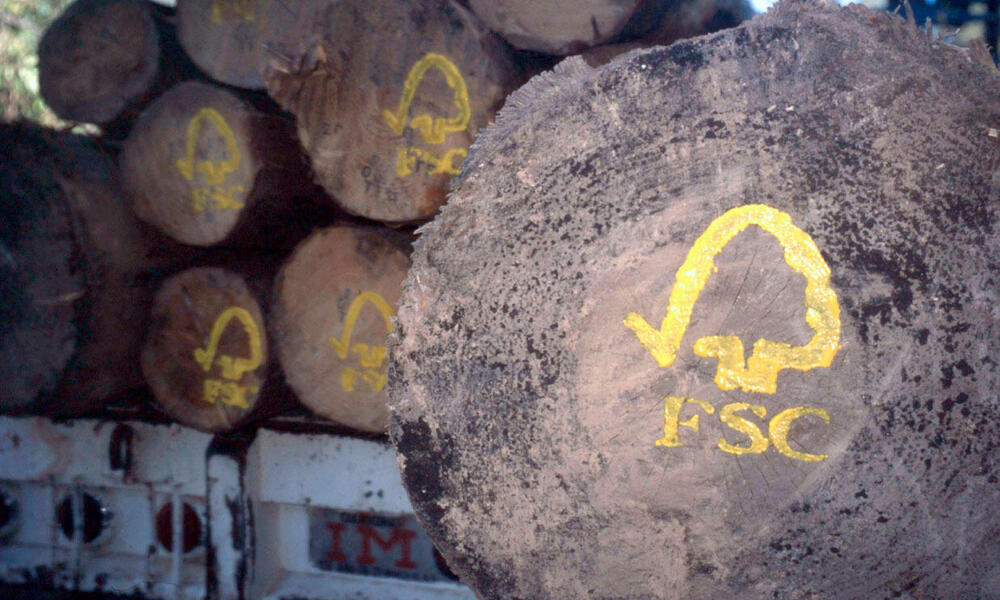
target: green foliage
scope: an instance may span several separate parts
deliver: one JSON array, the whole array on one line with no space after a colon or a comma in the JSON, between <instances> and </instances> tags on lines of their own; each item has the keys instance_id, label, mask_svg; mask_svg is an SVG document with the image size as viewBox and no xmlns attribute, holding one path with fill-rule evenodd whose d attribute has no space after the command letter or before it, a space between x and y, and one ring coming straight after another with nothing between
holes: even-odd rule
<instances>
[{"instance_id":1,"label":"green foliage","mask_svg":"<svg viewBox=\"0 0 1000 600\"><path fill-rule=\"evenodd\" d=\"M37 45L46 26L55 19L72 0L0 0L0 110L3 121L26 118L51 126L65 126L44 103L39 94L37 65Z\"/></svg>"}]
</instances>

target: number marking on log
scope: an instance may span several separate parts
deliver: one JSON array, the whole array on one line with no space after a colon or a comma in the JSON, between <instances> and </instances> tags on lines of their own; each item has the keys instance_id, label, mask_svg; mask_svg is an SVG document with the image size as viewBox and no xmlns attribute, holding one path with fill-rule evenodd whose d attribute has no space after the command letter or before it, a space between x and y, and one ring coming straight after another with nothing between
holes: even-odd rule
<instances>
[{"instance_id":1,"label":"number marking on log","mask_svg":"<svg viewBox=\"0 0 1000 600\"><path fill-rule=\"evenodd\" d=\"M227 175L239 167L241 156L232 130L219 112L212 108L204 107L190 121L187 129L185 157L177 160L176 165L183 177L194 183L196 171L202 173L206 185L192 188L194 212L203 212L210 200L214 203L213 208L217 210L240 210L245 206L233 197L244 190L243 186L224 186ZM205 122L211 123L222 138L225 145L227 158L221 161L207 160L196 160L195 155L198 141L206 127Z\"/></svg>"},{"instance_id":2,"label":"number marking on log","mask_svg":"<svg viewBox=\"0 0 1000 600\"><path fill-rule=\"evenodd\" d=\"M384 388L386 381L386 364L387 350L385 345L358 343L351 344L352 335L361 311L367 303L373 305L384 320L386 334L391 333L393 328L391 319L394 315L392 307L377 292L367 291L358 295L352 302L348 310L343 330L339 338L330 336L329 341L339 358L346 361L351 352L357 355L357 367L342 367L340 381L342 389L347 392L356 391L358 379L367 383L371 392L379 392Z\"/></svg>"},{"instance_id":3,"label":"number marking on log","mask_svg":"<svg viewBox=\"0 0 1000 600\"><path fill-rule=\"evenodd\" d=\"M447 84L453 92L453 103L459 112L451 118L434 117L427 113L418 115L409 120L409 127L419 132L423 141L428 144L439 145L445 142L447 134L464 131L468 128L471 112L467 88L463 78L457 67L444 55L432 52L427 54L413 65L405 81L402 95L396 112L383 110L384 121L397 136L402 136L406 128L411 104L422 80L430 69L435 68L443 74ZM457 175L459 171L453 161L458 156L460 162L467 154L467 150L462 148L449 149L442 155L416 147L400 147L397 154L397 174L401 177L407 177L416 171L418 159L429 166L428 175L440 174Z\"/></svg>"},{"instance_id":4,"label":"number marking on log","mask_svg":"<svg viewBox=\"0 0 1000 600\"><path fill-rule=\"evenodd\" d=\"M220 314L213 325L208 343L205 348L199 348L194 351L194 358L206 373L211 371L213 364L221 368L223 380L211 378L205 380L203 399L210 404L219 401L225 404L247 409L249 405L246 394L255 394L259 389L255 386L240 386L238 382L246 372L254 370L260 366L262 360L261 337L259 328L250 313L243 308L234 306L227 309ZM242 326L247 336L250 349L250 358L237 358L227 355L218 355L218 346L222 335L232 320L238 321Z\"/></svg>"},{"instance_id":5,"label":"number marking on log","mask_svg":"<svg viewBox=\"0 0 1000 600\"><path fill-rule=\"evenodd\" d=\"M673 363L690 320L694 305L712 273L716 270L714 258L732 239L750 225L756 225L776 238L783 247L786 264L806 278L805 298L806 322L815 334L804 347L763 339L755 341L752 354L746 362L742 341L736 336L708 336L698 339L693 346L695 354L702 357L715 357L719 361L714 381L722 391L740 388L744 391L775 394L778 371L788 368L805 371L818 367L829 367L838 349L840 334L839 306L836 294L830 285L830 269L810 236L792 223L789 215L765 205L748 205L732 209L713 221L692 247L676 275L676 281L670 295L668 310L658 331L636 312L629 313L624 322L662 367L668 367Z\"/></svg>"},{"instance_id":6,"label":"number marking on log","mask_svg":"<svg viewBox=\"0 0 1000 600\"><path fill-rule=\"evenodd\" d=\"M748 410L762 420L766 415L766 407L740 402L725 404L719 412L719 419L726 426L747 436L749 443L748 447L733 445L720 435L716 446L724 452L735 455L754 454L763 454L771 444L780 453L789 458L805 462L821 462L829 457L825 454L814 454L797 451L791 448L787 440L793 422L805 416L817 416L827 424L831 423L829 415L825 410L807 407L796 407L787 409L779 413L770 420L768 427L768 435L764 434L758 425L736 413ZM655 442L657 446L678 447L685 445L679 441L679 427L685 427L697 433L699 429L699 415L695 414L683 421L679 419L685 404L694 404L710 416L716 412L713 405L702 400L672 396L664 397L664 436Z\"/></svg>"}]
</instances>

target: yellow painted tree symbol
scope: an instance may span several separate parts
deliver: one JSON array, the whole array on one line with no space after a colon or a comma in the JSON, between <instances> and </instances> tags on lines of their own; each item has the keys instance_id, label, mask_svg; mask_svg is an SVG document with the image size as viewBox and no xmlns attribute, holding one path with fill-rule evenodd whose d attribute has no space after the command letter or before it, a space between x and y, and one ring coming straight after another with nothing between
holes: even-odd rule
<instances>
[{"instance_id":1,"label":"yellow painted tree symbol","mask_svg":"<svg viewBox=\"0 0 1000 600\"><path fill-rule=\"evenodd\" d=\"M238 168L241 156L233 132L220 113L214 108L201 108L188 125L186 139L186 153L184 157L176 161L177 168L188 181L193 181L196 171L205 174L205 180L208 185L220 185L224 183L227 175ZM195 155L198 141L207 123L211 123L215 128L224 141L227 156L223 161L203 160L196 160Z\"/></svg>"},{"instance_id":2,"label":"yellow painted tree symbol","mask_svg":"<svg viewBox=\"0 0 1000 600\"><path fill-rule=\"evenodd\" d=\"M402 95L396 111L383 110L383 117L386 123L397 136L402 136L407 126L419 132L424 143L437 145L444 144L447 134L467 130L471 114L467 87L458 69L445 55L431 52L427 54L413 65L405 81ZM452 102L458 113L451 117L435 117L426 113L409 118L410 108L419 86L430 69L436 69L444 75L447 84L453 93ZM456 175L459 171L454 160L462 161L468 153L465 148L452 148L441 154L408 145L397 149L397 174L403 178L415 172L419 159L430 166L429 175L443 174Z\"/></svg>"},{"instance_id":3,"label":"yellow painted tree symbol","mask_svg":"<svg viewBox=\"0 0 1000 600\"><path fill-rule=\"evenodd\" d=\"M353 300L348 310L340 337L330 337L329 341L340 360L347 360L350 352L357 354L359 369L344 367L341 371L341 385L343 390L349 392L355 391L358 378L365 381L372 392L379 392L384 388L386 381L384 366L387 355L386 345L371 345L363 343L351 343L353 332L362 310L366 304L371 304L378 312L384 321L386 334L393 332L391 318L393 314L392 307L376 292L368 291L360 294Z\"/></svg>"},{"instance_id":4,"label":"yellow painted tree symbol","mask_svg":"<svg viewBox=\"0 0 1000 600\"><path fill-rule=\"evenodd\" d=\"M221 369L222 375L228 382L210 378L205 381L204 398L206 402L212 403L220 397L224 403L245 408L249 407L246 397L246 393L255 393L257 388L253 386L239 386L237 383L246 372L255 370L262 363L262 348L260 331L254 319L246 309L234 306L223 311L214 322L207 345L194 351L194 359L208 374L214 365ZM225 354L219 355L218 348L222 335L233 320L241 325L247 336L250 352L250 357L233 357Z\"/></svg>"},{"instance_id":5,"label":"yellow painted tree symbol","mask_svg":"<svg viewBox=\"0 0 1000 600\"><path fill-rule=\"evenodd\" d=\"M694 305L715 267L714 258L734 237L751 225L756 225L777 238L783 249L786 264L806 278L805 298L806 322L815 333L807 344L799 346L763 339L755 341L752 355L745 363L743 342L736 336L709 336L698 339L694 345L695 355L715 358L719 361L714 381L720 389L731 390L738 387L747 392L775 393L778 371L788 368L805 371L818 367L829 367L838 349L841 329L837 296L830 284L830 269L810 236L792 224L790 216L771 207L758 204L734 208L717 218L696 241L676 275L667 311L658 331L636 312L628 313L624 323L663 368L673 363L690 320Z\"/></svg>"},{"instance_id":6,"label":"yellow painted tree symbol","mask_svg":"<svg viewBox=\"0 0 1000 600\"><path fill-rule=\"evenodd\" d=\"M455 65L444 55L432 52L427 54L413 65L405 81L402 95L396 112L385 110L382 115L388 125L396 135L402 135L407 123L410 107L420 83L430 69L436 68L444 75L447 84L453 92L453 103L458 112L455 116L448 118L435 117L426 113L413 117L409 124L412 129L419 131L423 140L430 144L443 144L448 133L464 131L468 125L471 113L467 89L463 78Z\"/></svg>"}]
</instances>

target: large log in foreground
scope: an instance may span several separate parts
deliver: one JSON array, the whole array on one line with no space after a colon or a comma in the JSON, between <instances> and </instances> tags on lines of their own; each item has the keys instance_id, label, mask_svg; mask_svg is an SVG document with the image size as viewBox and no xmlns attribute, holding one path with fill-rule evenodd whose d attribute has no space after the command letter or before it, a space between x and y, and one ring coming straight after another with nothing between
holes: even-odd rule
<instances>
[{"instance_id":1,"label":"large log in foreground","mask_svg":"<svg viewBox=\"0 0 1000 600\"><path fill-rule=\"evenodd\" d=\"M152 294L147 285L153 272L166 266L167 260L153 254L154 246L148 233L131 215L119 187L113 162L99 151L92 140L79 136L61 135L25 124L2 124L0 132L0 232L0 368L0 412L40 412L62 416L94 411L107 399L143 385L137 358L145 317Z\"/></svg>"},{"instance_id":2,"label":"large log in foreground","mask_svg":"<svg viewBox=\"0 0 1000 600\"><path fill-rule=\"evenodd\" d=\"M478 129L484 127L518 79L509 48L496 36L488 32L470 12L450 0L389 0L375 4L361 0L328 1L317 31L315 19L303 35L316 41L299 56L279 56L289 51L287 23L303 19L280 14L266 18L264 43L277 38L276 49L267 80L269 95L297 117L298 133L318 180L347 212L385 222L406 222L428 218L443 204L451 175L456 174ZM306 2L297 7L275 1L270 8L270 13L299 10L305 15L317 14L316 2Z\"/></svg>"},{"instance_id":3,"label":"large log in foreground","mask_svg":"<svg viewBox=\"0 0 1000 600\"><path fill-rule=\"evenodd\" d=\"M416 511L452 567L484 599L706 599L1000 598L1000 362L1000 75L961 49L930 39L902 18L853 6L788 1L739 28L661 48L630 53L597 70L574 58L512 95L495 124L480 135L448 205L420 238L398 311L397 340L390 345L391 434Z\"/></svg>"},{"instance_id":4,"label":"large log in foreground","mask_svg":"<svg viewBox=\"0 0 1000 600\"><path fill-rule=\"evenodd\" d=\"M322 204L332 205L309 180L306 160L295 138L294 125L287 117L262 111L225 89L198 82L184 82L157 99L141 117L123 146L120 161L123 181L139 217L180 242L199 246L228 245L270 247L296 241L308 231L307 214L322 218Z\"/></svg>"},{"instance_id":5,"label":"large log in foreground","mask_svg":"<svg viewBox=\"0 0 1000 600\"><path fill-rule=\"evenodd\" d=\"M272 336L286 378L302 402L316 414L363 431L385 432L388 422L387 396L385 391L387 359L386 340L391 330L402 282L409 268L407 249L408 235L373 227L336 226L315 232L298 247L282 268L276 282Z\"/></svg>"}]
</instances>

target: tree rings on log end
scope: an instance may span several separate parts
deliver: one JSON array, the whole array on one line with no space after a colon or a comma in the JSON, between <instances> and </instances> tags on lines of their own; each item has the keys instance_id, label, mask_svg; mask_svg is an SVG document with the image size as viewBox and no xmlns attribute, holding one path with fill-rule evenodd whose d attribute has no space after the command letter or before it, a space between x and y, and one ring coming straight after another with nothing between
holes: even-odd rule
<instances>
[{"instance_id":1,"label":"tree rings on log end","mask_svg":"<svg viewBox=\"0 0 1000 600\"><path fill-rule=\"evenodd\" d=\"M465 9L449 0L393 0L374 4L357 0L334 2L323 12L323 29L310 34L315 43L300 56L272 61L267 88L276 101L296 116L299 134L319 183L350 213L375 220L398 223L429 218L444 203L450 177L458 173L476 131L485 126L517 80L509 49ZM274 2L271 12L288 9Z\"/></svg>"},{"instance_id":2,"label":"tree rings on log end","mask_svg":"<svg viewBox=\"0 0 1000 600\"><path fill-rule=\"evenodd\" d=\"M413 505L451 567L483 598L701 599L705 598L850 600L875 597L988 598L1000 596L1000 422L996 418L1000 357L1000 75L953 46L931 40L902 18L858 7L787 1L741 27L666 47L629 53L596 70L573 58L514 93L494 125L481 133L448 205L421 235L400 303L396 334L390 344L390 429Z\"/></svg>"},{"instance_id":3,"label":"tree rings on log end","mask_svg":"<svg viewBox=\"0 0 1000 600\"><path fill-rule=\"evenodd\" d=\"M177 4L177 21L178 39L195 64L215 80L231 85L252 89L261 89L265 87L261 71L264 49L260 37L269 0L179 0Z\"/></svg>"},{"instance_id":4,"label":"tree rings on log end","mask_svg":"<svg viewBox=\"0 0 1000 600\"><path fill-rule=\"evenodd\" d=\"M143 373L160 408L183 424L205 431L222 431L230 429L254 409L268 373L268 346L262 313L258 302L241 277L222 269L212 267L190 269L168 279L157 293L152 311L150 328L141 356Z\"/></svg>"},{"instance_id":5,"label":"tree rings on log end","mask_svg":"<svg viewBox=\"0 0 1000 600\"><path fill-rule=\"evenodd\" d=\"M120 161L124 185L132 198L134 211L139 217L182 243L204 246L215 244L227 238L237 225L254 188L258 171L262 168L254 151L250 109L237 97L223 89L196 82L185 82L171 89L150 106L141 116L123 147Z\"/></svg>"},{"instance_id":6,"label":"tree rings on log end","mask_svg":"<svg viewBox=\"0 0 1000 600\"><path fill-rule=\"evenodd\" d=\"M39 44L38 52L40 93L55 113L63 119L101 124L112 121L134 99L146 93L157 75L160 48L158 34L152 17L143 2L132 0L77 0L48 27Z\"/></svg>"},{"instance_id":7,"label":"tree rings on log end","mask_svg":"<svg viewBox=\"0 0 1000 600\"><path fill-rule=\"evenodd\" d=\"M315 233L300 245L282 269L276 284L273 337L286 379L304 404L316 414L363 431L385 432L388 421L386 385L386 340L391 330L402 282L409 268L409 258L392 237L399 233L372 227L336 226Z\"/></svg>"}]
</instances>

